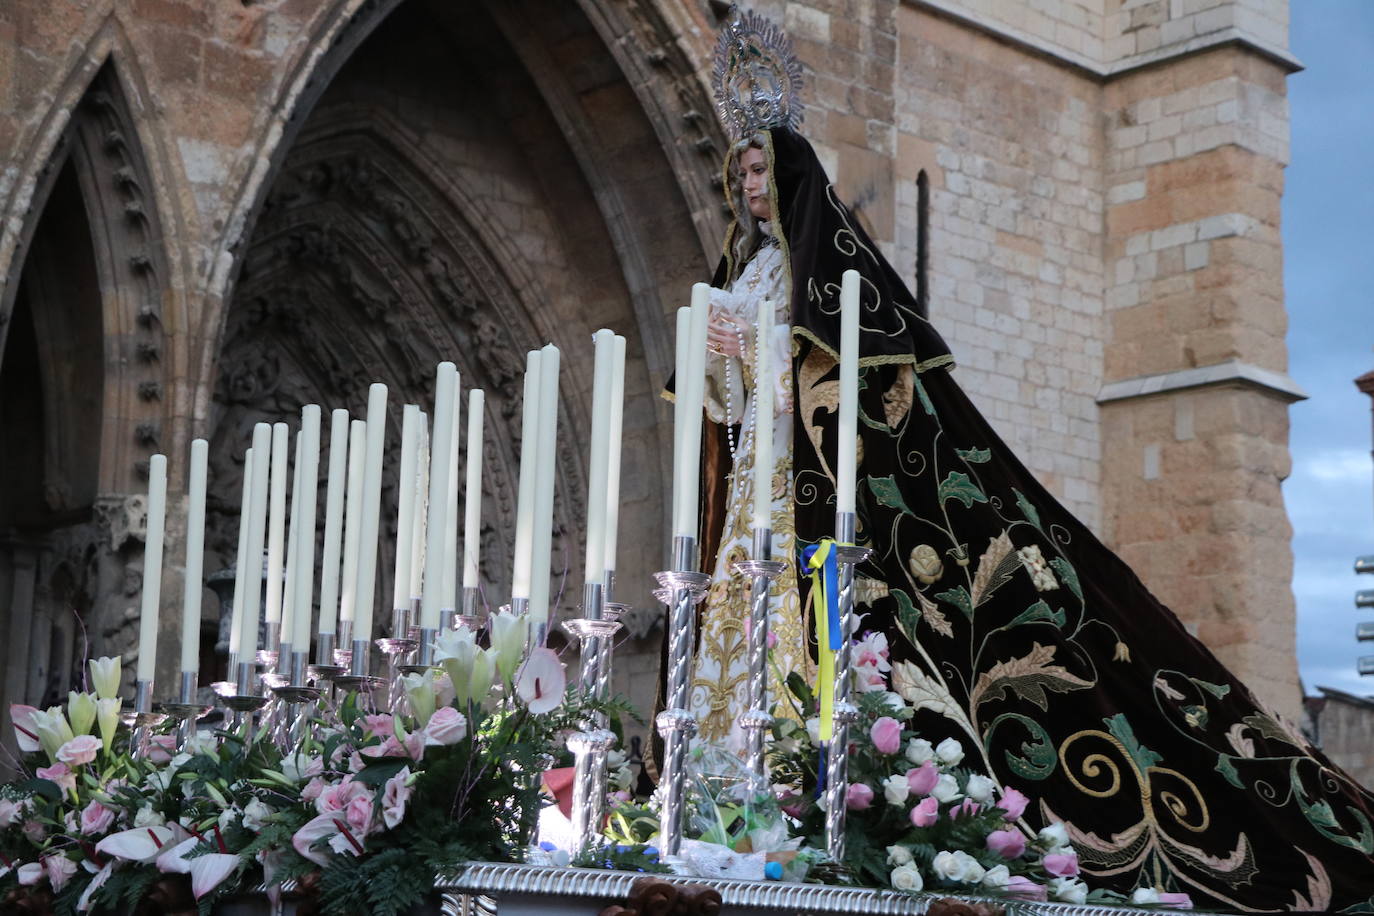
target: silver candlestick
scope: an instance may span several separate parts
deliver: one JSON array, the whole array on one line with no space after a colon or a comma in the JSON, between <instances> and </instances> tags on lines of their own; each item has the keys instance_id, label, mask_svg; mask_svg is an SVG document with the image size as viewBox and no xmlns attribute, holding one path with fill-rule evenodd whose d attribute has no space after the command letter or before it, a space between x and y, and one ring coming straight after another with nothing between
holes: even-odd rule
<instances>
[{"instance_id":1,"label":"silver candlestick","mask_svg":"<svg viewBox=\"0 0 1374 916\"><path fill-rule=\"evenodd\" d=\"M851 648L855 626L854 603L855 566L867 559L871 550L852 546L855 534L856 518L853 512L838 512L836 516L836 548L840 634L840 643L836 655L834 675L833 732L827 751L826 784L825 788L826 814L825 832L827 851L834 862L843 861L845 853L845 834L849 727L858 718L858 711L851 701Z\"/></svg>"},{"instance_id":2,"label":"silver candlestick","mask_svg":"<svg viewBox=\"0 0 1374 916\"><path fill-rule=\"evenodd\" d=\"M746 709L739 718L739 723L745 734L750 790L756 793L768 791L771 785L766 757L767 738L773 722L770 712L767 686L768 674L767 658L769 623L769 594L772 580L782 574L785 563L770 560L772 533L770 528L754 528L753 559L734 564L735 572L750 578L751 610L748 647L749 657Z\"/></svg>"},{"instance_id":3,"label":"silver candlestick","mask_svg":"<svg viewBox=\"0 0 1374 916\"><path fill-rule=\"evenodd\" d=\"M455 618L455 625L464 626L475 632L480 631L483 625L480 608L480 598L479 589L475 586L466 586L462 588L461 611Z\"/></svg>"},{"instance_id":4,"label":"silver candlestick","mask_svg":"<svg viewBox=\"0 0 1374 916\"><path fill-rule=\"evenodd\" d=\"M693 668L693 648L695 636L695 607L705 596L710 577L694 569L696 546L694 536L677 535L673 540L673 569L655 574L661 587L654 595L669 608L669 637L666 708L656 717L656 724L665 744L664 767L659 788L661 849L666 856L677 856L681 847L686 753L690 739L697 729L697 723L689 708L689 698Z\"/></svg>"},{"instance_id":5,"label":"silver candlestick","mask_svg":"<svg viewBox=\"0 0 1374 916\"><path fill-rule=\"evenodd\" d=\"M149 680L137 680L135 686L135 696L132 710L123 717L126 724L133 728L131 739L131 750L134 757L141 758L147 755L151 742L151 728L161 724L167 717L162 714L153 712L151 701L153 682Z\"/></svg>"},{"instance_id":6,"label":"silver candlestick","mask_svg":"<svg viewBox=\"0 0 1374 916\"><path fill-rule=\"evenodd\" d=\"M177 746L179 750L184 747L194 728L195 721L208 712L208 707L204 704L197 702L198 684L198 676L196 671L182 671L180 675L178 698L176 702L160 704L159 711L178 720L177 735Z\"/></svg>"},{"instance_id":7,"label":"silver candlestick","mask_svg":"<svg viewBox=\"0 0 1374 916\"><path fill-rule=\"evenodd\" d=\"M376 639L376 644L387 658L389 685L388 710L394 715L399 715L404 711L405 695L400 679L400 667L411 652L415 651L419 644L419 640L410 636L410 608L398 608L393 611L392 637Z\"/></svg>"},{"instance_id":8,"label":"silver candlestick","mask_svg":"<svg viewBox=\"0 0 1374 916\"><path fill-rule=\"evenodd\" d=\"M565 621L562 627L580 641L580 661L579 694L587 717L582 723L582 730L569 738L567 747L575 753L576 761L573 806L573 850L574 856L593 843L604 816L606 785L606 752L616 739L608 729L606 713L587 707L606 698L600 672L601 646L609 643L620 624L603 618L603 587L599 582L584 585L584 617Z\"/></svg>"},{"instance_id":9,"label":"silver candlestick","mask_svg":"<svg viewBox=\"0 0 1374 916\"><path fill-rule=\"evenodd\" d=\"M306 684L307 662L307 653L303 651L293 651L290 656L290 672L289 683L272 688L274 693L284 710L276 726L275 735L277 746L285 752L294 747L299 747L308 730L311 719L307 705L317 702L323 694L323 689Z\"/></svg>"}]
</instances>

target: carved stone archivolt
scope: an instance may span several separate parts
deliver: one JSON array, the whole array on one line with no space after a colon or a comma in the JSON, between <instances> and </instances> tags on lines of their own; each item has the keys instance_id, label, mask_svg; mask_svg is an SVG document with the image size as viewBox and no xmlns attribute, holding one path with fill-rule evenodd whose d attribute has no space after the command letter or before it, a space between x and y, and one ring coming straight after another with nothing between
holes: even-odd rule
<instances>
[{"instance_id":1,"label":"carved stone archivolt","mask_svg":"<svg viewBox=\"0 0 1374 916\"><path fill-rule=\"evenodd\" d=\"M256 422L296 418L303 403L346 408L361 418L369 383L380 380L389 386L388 454L399 448L400 404L431 402L434 366L445 358L457 362L464 391L478 386L486 391L483 515L483 578L496 604L508 593L508 543L513 524L520 449L521 381L525 351L543 344L528 316L531 304L523 300L483 239L491 229L474 226L467 209L425 177L405 151L369 131L350 128L338 133L316 130L292 152L266 204L249 247L222 345L215 393L211 475L220 497L211 503L209 546L227 560L236 548L242 457ZM573 548L568 536L583 513L586 488L581 457L571 448L559 458L553 573L555 595ZM388 594L395 519L384 510L378 596ZM395 467L384 478L383 506L395 506ZM559 425L568 430L576 421L565 404Z\"/></svg>"}]
</instances>

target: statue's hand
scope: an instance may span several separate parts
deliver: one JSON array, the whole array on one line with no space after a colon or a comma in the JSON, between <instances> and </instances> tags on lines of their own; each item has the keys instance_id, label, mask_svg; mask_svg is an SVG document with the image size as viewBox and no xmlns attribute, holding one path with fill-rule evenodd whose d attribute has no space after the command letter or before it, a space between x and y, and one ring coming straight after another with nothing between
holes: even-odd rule
<instances>
[{"instance_id":1,"label":"statue's hand","mask_svg":"<svg viewBox=\"0 0 1374 916\"><path fill-rule=\"evenodd\" d=\"M707 335L707 345L709 350L730 357L741 357L741 325L730 315L713 307L708 320Z\"/></svg>"}]
</instances>

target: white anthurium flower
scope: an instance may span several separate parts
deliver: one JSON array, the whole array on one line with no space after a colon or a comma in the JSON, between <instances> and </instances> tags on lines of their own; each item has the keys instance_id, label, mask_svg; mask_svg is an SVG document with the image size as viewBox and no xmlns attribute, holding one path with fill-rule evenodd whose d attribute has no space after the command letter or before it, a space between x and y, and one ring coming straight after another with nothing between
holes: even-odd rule
<instances>
[{"instance_id":1,"label":"white anthurium flower","mask_svg":"<svg viewBox=\"0 0 1374 916\"><path fill-rule=\"evenodd\" d=\"M89 665L91 684L98 699L113 699L118 696L122 669L122 661L120 656L113 657L102 657L90 660Z\"/></svg>"},{"instance_id":2,"label":"white anthurium flower","mask_svg":"<svg viewBox=\"0 0 1374 916\"><path fill-rule=\"evenodd\" d=\"M86 735L90 733L95 721L97 712L96 697L92 694L69 691L68 716L74 735Z\"/></svg>"},{"instance_id":3,"label":"white anthurium flower","mask_svg":"<svg viewBox=\"0 0 1374 916\"><path fill-rule=\"evenodd\" d=\"M106 863L96 874L83 891L76 905L77 912L85 912L89 910L92 897L106 882L113 872L114 861Z\"/></svg>"},{"instance_id":4,"label":"white anthurium flower","mask_svg":"<svg viewBox=\"0 0 1374 916\"><path fill-rule=\"evenodd\" d=\"M190 872L190 860L184 858L185 854L195 847L201 841L196 837L192 836L164 849L156 858L155 863L160 872L186 874Z\"/></svg>"},{"instance_id":5,"label":"white anthurium flower","mask_svg":"<svg viewBox=\"0 0 1374 916\"><path fill-rule=\"evenodd\" d=\"M428 669L422 674L406 674L402 676L402 683L411 707L420 727L424 727L436 710L435 669Z\"/></svg>"},{"instance_id":6,"label":"white anthurium flower","mask_svg":"<svg viewBox=\"0 0 1374 916\"><path fill-rule=\"evenodd\" d=\"M136 827L109 835L96 844L96 851L124 860L144 863L154 861L173 838L173 831L165 826Z\"/></svg>"},{"instance_id":7,"label":"white anthurium flower","mask_svg":"<svg viewBox=\"0 0 1374 916\"><path fill-rule=\"evenodd\" d=\"M239 856L231 854L213 853L190 859L190 871L193 896L198 900L214 889L234 872L244 862Z\"/></svg>"},{"instance_id":8,"label":"white anthurium flower","mask_svg":"<svg viewBox=\"0 0 1374 916\"><path fill-rule=\"evenodd\" d=\"M123 700L116 698L99 698L96 703L97 711L97 723L103 747L107 753L110 749L119 724L119 715Z\"/></svg>"},{"instance_id":9,"label":"white anthurium flower","mask_svg":"<svg viewBox=\"0 0 1374 916\"><path fill-rule=\"evenodd\" d=\"M533 649L521 670L516 687L517 693L533 714L541 714L551 711L562 702L566 686L566 672L563 664L554 651L545 646Z\"/></svg>"},{"instance_id":10,"label":"white anthurium flower","mask_svg":"<svg viewBox=\"0 0 1374 916\"><path fill-rule=\"evenodd\" d=\"M509 612L500 612L488 616L488 631L490 635L490 647L496 654L495 664L504 685L510 688L523 653L529 630L529 615L516 615Z\"/></svg>"}]
</instances>

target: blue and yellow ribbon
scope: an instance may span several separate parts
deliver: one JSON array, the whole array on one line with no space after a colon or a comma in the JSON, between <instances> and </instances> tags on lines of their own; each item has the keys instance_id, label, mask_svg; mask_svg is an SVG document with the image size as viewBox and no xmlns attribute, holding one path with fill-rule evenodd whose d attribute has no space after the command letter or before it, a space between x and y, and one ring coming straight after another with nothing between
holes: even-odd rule
<instances>
[{"instance_id":1,"label":"blue and yellow ribbon","mask_svg":"<svg viewBox=\"0 0 1374 916\"><path fill-rule=\"evenodd\" d=\"M802 553L803 564L810 572L818 658L819 732L822 743L829 741L833 733L834 679L835 659L843 639L840 622L838 591L838 569L835 540L827 538L805 548Z\"/></svg>"}]
</instances>

